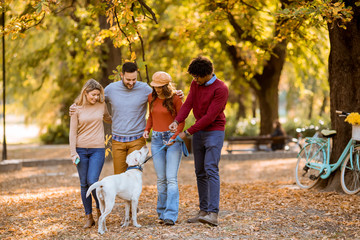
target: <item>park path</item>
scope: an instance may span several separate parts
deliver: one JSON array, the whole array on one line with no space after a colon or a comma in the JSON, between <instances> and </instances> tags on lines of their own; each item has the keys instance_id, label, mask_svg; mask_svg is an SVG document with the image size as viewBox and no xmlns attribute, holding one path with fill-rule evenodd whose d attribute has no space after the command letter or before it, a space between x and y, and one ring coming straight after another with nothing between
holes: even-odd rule
<instances>
[{"instance_id":1,"label":"park path","mask_svg":"<svg viewBox=\"0 0 360 240\"><path fill-rule=\"evenodd\" d=\"M120 199L107 219L108 232L103 236L98 236L96 228L82 230L83 213L80 197L79 183L75 167L70 164L24 168L19 171L0 174L0 239L330 239L360 239L360 215L358 196L350 196L333 192L327 193L310 190L302 190L297 188L294 181L293 170L297 159L253 160L249 161L221 160L220 165L221 182L220 225L216 228L200 224L187 224L185 220L197 210L197 192L193 164L191 160L183 160L179 171L180 205L179 219L174 227L161 226L157 221L155 208L156 204L156 177L152 162L147 163L143 174L144 184L143 190L140 200L140 212L138 216L138 221L143 227L138 229L131 226L125 229L119 226L123 215L123 204ZM112 162L106 162L100 178L112 174Z\"/></svg>"}]
</instances>

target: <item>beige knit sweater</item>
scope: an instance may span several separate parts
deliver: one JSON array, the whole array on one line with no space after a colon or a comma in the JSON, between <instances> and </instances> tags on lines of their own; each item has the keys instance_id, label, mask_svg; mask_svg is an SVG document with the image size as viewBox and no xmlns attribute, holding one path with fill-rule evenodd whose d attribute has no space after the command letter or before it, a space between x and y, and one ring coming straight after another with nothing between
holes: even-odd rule
<instances>
[{"instance_id":1,"label":"beige knit sweater","mask_svg":"<svg viewBox=\"0 0 360 240\"><path fill-rule=\"evenodd\" d=\"M71 114L70 127L69 139L70 145L70 149L71 157L77 156L76 147L85 148L105 148L104 137L104 130L103 121L111 124L111 117L108 111L105 103L101 103L97 102L96 104L86 104L82 106L77 106L75 114Z\"/></svg>"}]
</instances>

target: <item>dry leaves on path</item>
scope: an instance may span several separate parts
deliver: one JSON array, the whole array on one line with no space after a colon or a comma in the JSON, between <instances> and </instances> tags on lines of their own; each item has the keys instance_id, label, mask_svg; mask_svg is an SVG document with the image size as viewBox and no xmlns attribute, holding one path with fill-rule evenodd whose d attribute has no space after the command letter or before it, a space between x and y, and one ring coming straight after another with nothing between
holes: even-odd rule
<instances>
[{"instance_id":1,"label":"dry leaves on path","mask_svg":"<svg viewBox=\"0 0 360 240\"><path fill-rule=\"evenodd\" d=\"M212 227L198 223L194 224L187 224L185 220L198 210L197 191L192 163L188 161L183 161L179 172L180 196L180 209L178 223L174 226L165 226L158 223L156 215L156 195L155 176L152 164L147 165L144 174L144 186L140 200L138 222L143 226L139 229L131 226L126 228L120 227L124 211L123 203L119 199L112 212L107 218L107 226L109 231L102 236L98 235L96 227L86 230L82 230L83 218L83 209L80 198L79 182L72 165L32 168L26 168L15 173L0 174L0 239L330 239L360 239L360 210L358 196L352 196L330 192L322 192L296 189L292 175L295 159L255 161L238 162L234 161L221 161L221 198L219 218L221 224L217 227ZM112 164L106 162L101 178L112 173Z\"/></svg>"}]
</instances>

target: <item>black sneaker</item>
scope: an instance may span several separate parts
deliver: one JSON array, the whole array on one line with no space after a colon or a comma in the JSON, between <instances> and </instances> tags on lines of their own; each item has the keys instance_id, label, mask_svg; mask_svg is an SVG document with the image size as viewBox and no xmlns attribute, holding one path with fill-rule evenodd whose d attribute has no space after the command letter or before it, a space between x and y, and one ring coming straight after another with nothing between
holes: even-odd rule
<instances>
[{"instance_id":1,"label":"black sneaker","mask_svg":"<svg viewBox=\"0 0 360 240\"><path fill-rule=\"evenodd\" d=\"M164 222L165 225L175 225L174 221L173 221L169 219L165 219Z\"/></svg>"}]
</instances>

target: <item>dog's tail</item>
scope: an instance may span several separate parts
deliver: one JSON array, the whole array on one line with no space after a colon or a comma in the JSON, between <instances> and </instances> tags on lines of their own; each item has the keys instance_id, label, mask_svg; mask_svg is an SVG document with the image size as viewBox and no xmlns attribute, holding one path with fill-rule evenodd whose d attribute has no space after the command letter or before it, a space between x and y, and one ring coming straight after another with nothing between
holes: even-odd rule
<instances>
[{"instance_id":1,"label":"dog's tail","mask_svg":"<svg viewBox=\"0 0 360 240\"><path fill-rule=\"evenodd\" d=\"M86 198L87 197L91 194L92 191L98 187L102 186L102 185L101 181L99 181L95 183L90 186L86 194Z\"/></svg>"}]
</instances>

